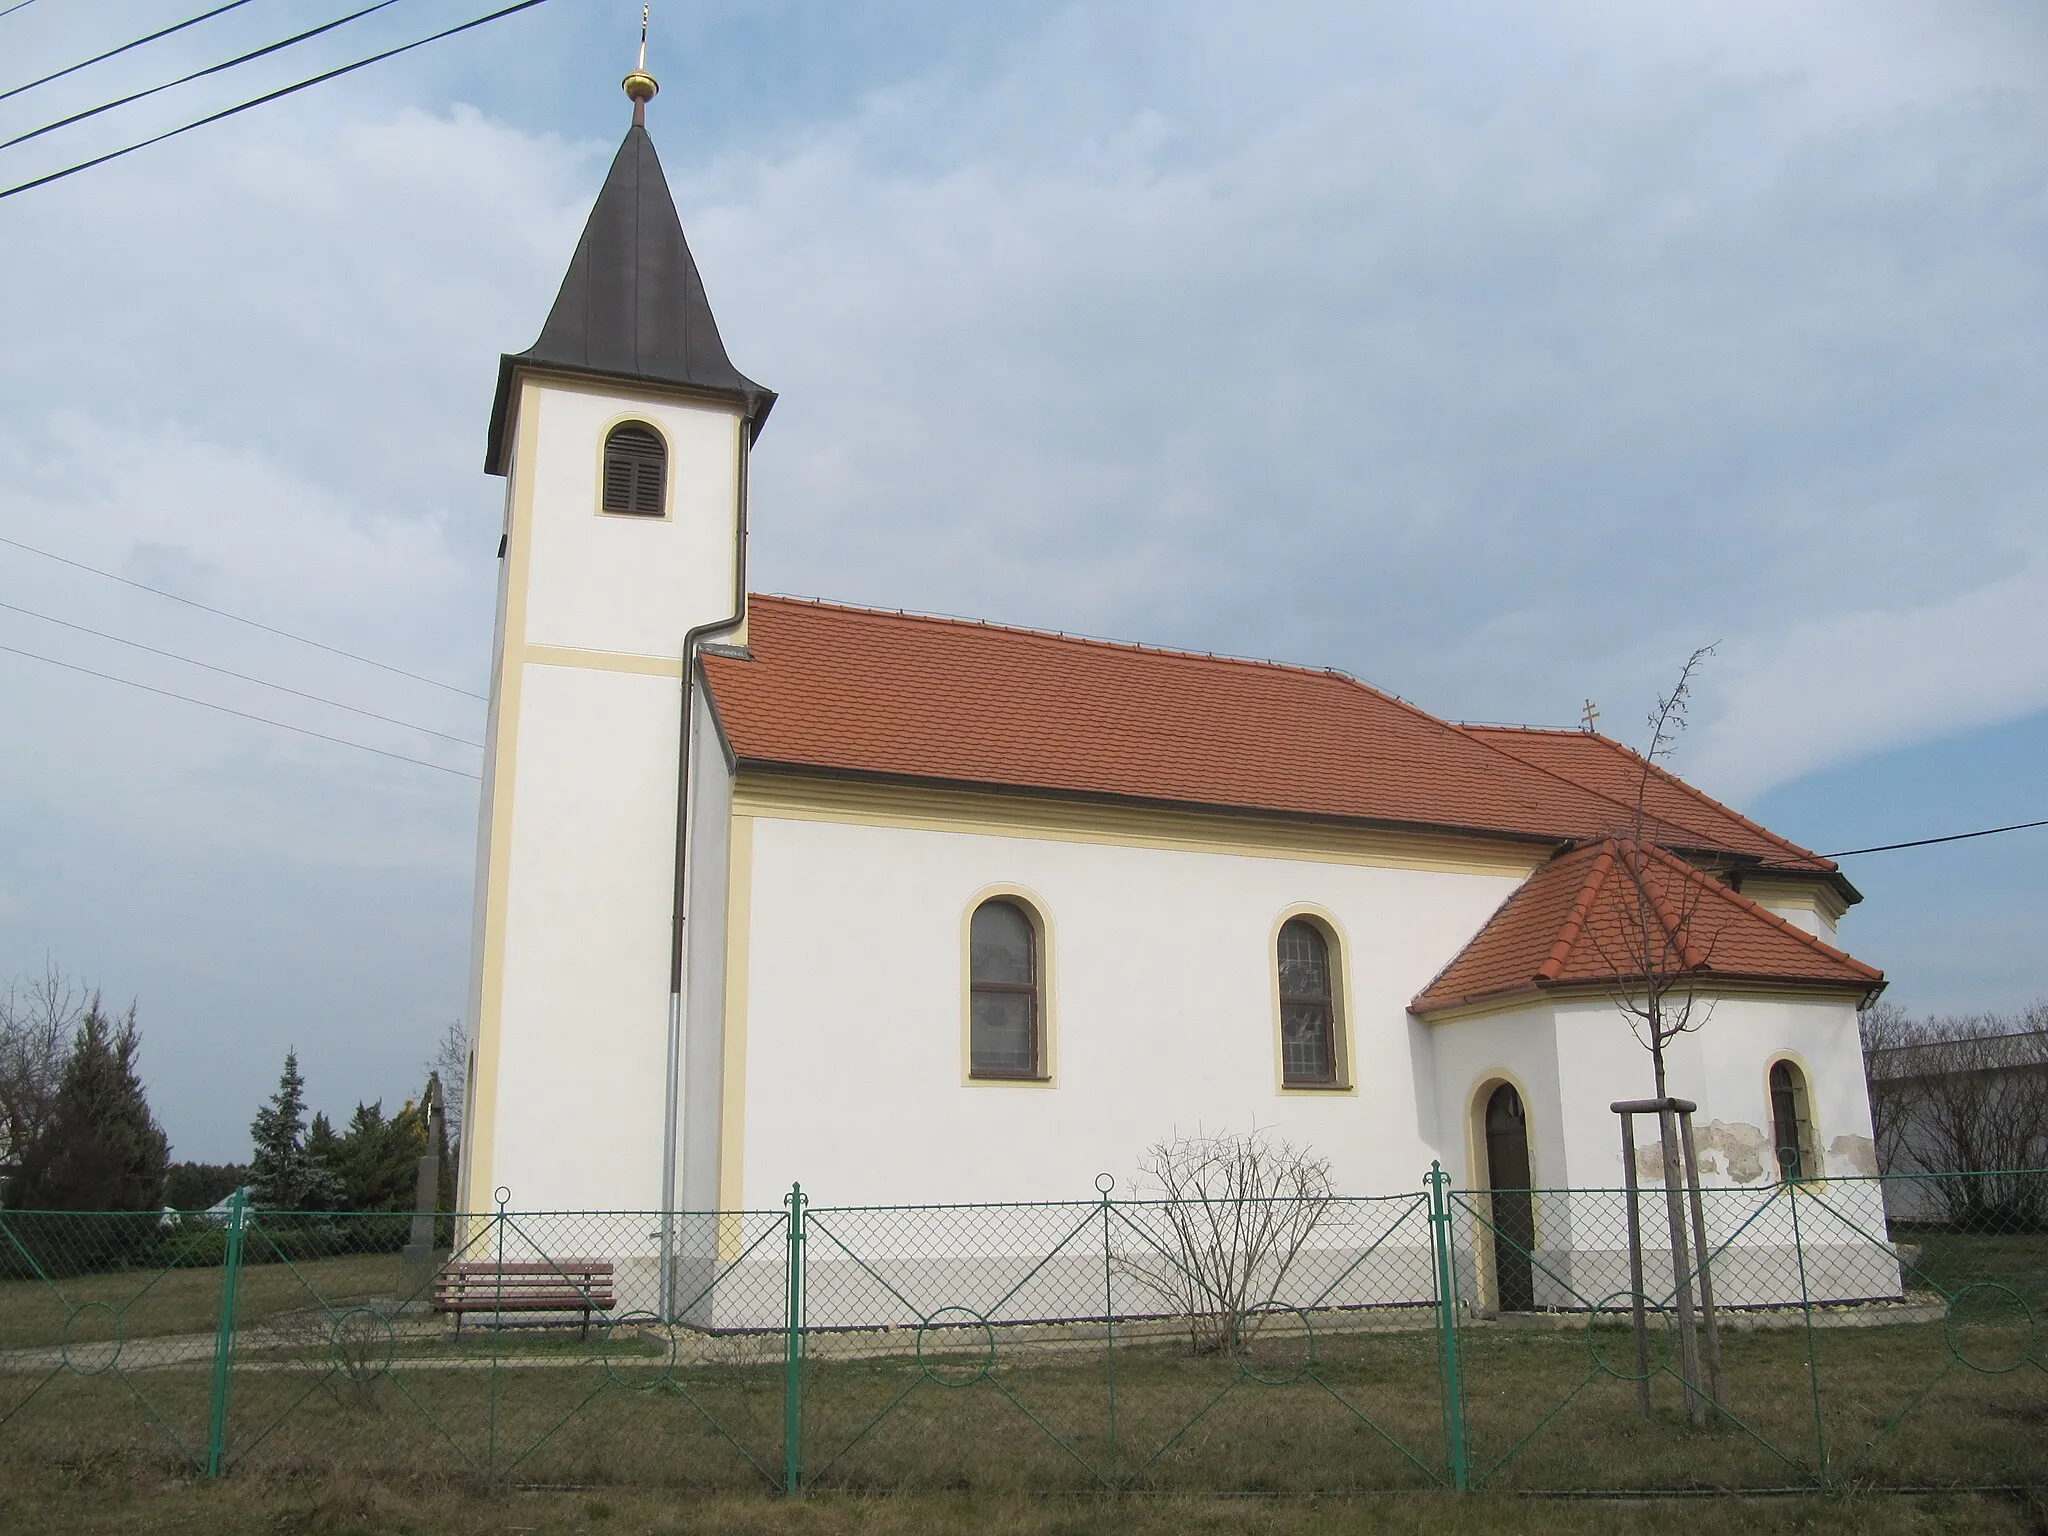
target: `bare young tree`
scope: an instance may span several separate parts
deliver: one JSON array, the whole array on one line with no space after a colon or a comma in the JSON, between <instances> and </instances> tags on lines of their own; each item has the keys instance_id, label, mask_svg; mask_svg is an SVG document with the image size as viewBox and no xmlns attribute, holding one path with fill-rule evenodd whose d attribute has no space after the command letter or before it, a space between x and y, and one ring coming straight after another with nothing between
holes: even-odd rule
<instances>
[{"instance_id":1,"label":"bare young tree","mask_svg":"<svg viewBox=\"0 0 2048 1536\"><path fill-rule=\"evenodd\" d=\"M1696 979L1711 957L1714 935L1696 921L1707 892L1698 881L1677 879L1652 848L1657 825L1649 804L1650 789L1687 725L1694 674L1716 648L1712 644L1695 650L1687 659L1670 694L1660 696L1648 720L1651 738L1642 759L1631 818L1619 831L1616 874L1622 876L1624 919L1615 927L1589 935L1613 977L1612 995L1616 1006L1651 1057L1656 1098L1668 1098L1667 1048L1674 1039L1702 1028L1711 1016L1712 1002L1699 996Z\"/></svg>"},{"instance_id":2,"label":"bare young tree","mask_svg":"<svg viewBox=\"0 0 2048 1536\"><path fill-rule=\"evenodd\" d=\"M1615 1007L1651 1058L1687 1415L1698 1425L1706 1423L1707 1403L1724 1401L1722 1368L1705 1219L1699 1192L1690 1114L1672 1105L1667 1050L1678 1037L1700 1030L1712 1016L1713 999L1701 995L1699 983L1711 960L1718 926L1701 920L1710 894L1706 880L1661 847L1665 828L1651 807L1651 789L1664 783L1661 763L1669 758L1687 725L1694 675L1716 647L1707 644L1689 655L1670 694L1660 696L1648 719L1649 743L1641 758L1631 816L1614 838L1613 867L1606 879L1620 881L1619 920L1589 928L1586 936L1600 956ZM1639 1285L1643 1267L1632 1144L1623 1120L1632 1283ZM1696 1283L1704 1319L1707 1392L1702 1392L1701 1345L1692 1298ZM1646 1359L1647 1337L1642 1300L1633 1306L1638 1362ZM1647 1377L1637 1393L1644 1412L1651 1411Z\"/></svg>"},{"instance_id":3,"label":"bare young tree","mask_svg":"<svg viewBox=\"0 0 2048 1536\"><path fill-rule=\"evenodd\" d=\"M97 997L47 961L42 975L10 982L0 996L0 1189L12 1187L25 1157L51 1121L63 1070L79 1027Z\"/></svg>"},{"instance_id":4,"label":"bare young tree","mask_svg":"<svg viewBox=\"0 0 2048 1536\"><path fill-rule=\"evenodd\" d=\"M1230 1349L1278 1298L1312 1236L1330 1212L1334 1198L1328 1159L1256 1125L1249 1133L1175 1135L1150 1147L1141 1163L1141 1194L1156 1202L1161 1219L1161 1241L1124 1257L1124 1268L1189 1322L1191 1345L1198 1354Z\"/></svg>"},{"instance_id":5,"label":"bare young tree","mask_svg":"<svg viewBox=\"0 0 2048 1536\"><path fill-rule=\"evenodd\" d=\"M437 1077L442 1091L448 1136L452 1144L460 1142L466 1099L468 1068L468 1039L463 1022L458 1019L447 1022L436 1040L434 1052L425 1063L430 1074Z\"/></svg>"}]
</instances>

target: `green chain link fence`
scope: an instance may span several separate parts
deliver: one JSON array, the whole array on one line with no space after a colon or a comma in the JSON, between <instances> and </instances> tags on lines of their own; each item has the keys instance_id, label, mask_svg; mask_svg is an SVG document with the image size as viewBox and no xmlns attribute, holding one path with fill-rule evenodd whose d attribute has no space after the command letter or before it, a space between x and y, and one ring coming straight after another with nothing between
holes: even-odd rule
<instances>
[{"instance_id":1,"label":"green chain link fence","mask_svg":"<svg viewBox=\"0 0 2048 1536\"><path fill-rule=\"evenodd\" d=\"M977 1206L825 1207L794 1189L780 1211L707 1214L512 1212L437 1217L430 1243L407 1216L272 1212L232 1204L224 1215L0 1213L0 1455L64 1460L85 1450L181 1464L202 1475L347 1471L396 1478L438 1473L525 1484L648 1483L700 1489L1342 1491L1440 1487L1592 1492L2048 1485L2048 1360L2036 1324L2048 1295L2048 1172L1813 1181L1703 1188L1704 1261L1689 1248L1674 1266L1662 1187L1642 1192L1640 1287L1635 1285L1624 1190L1459 1191L1435 1169L1417 1193L1370 1199L1181 1203L1120 1199ZM1694 1311L1698 1365L1688 1365L1681 1293Z\"/></svg>"}]
</instances>

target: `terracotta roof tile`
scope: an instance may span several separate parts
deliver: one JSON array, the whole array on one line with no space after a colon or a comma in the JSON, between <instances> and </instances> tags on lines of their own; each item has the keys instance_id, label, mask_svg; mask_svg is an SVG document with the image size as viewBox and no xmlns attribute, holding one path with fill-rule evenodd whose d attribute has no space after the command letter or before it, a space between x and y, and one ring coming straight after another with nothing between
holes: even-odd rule
<instances>
[{"instance_id":1,"label":"terracotta roof tile","mask_svg":"<svg viewBox=\"0 0 2048 1536\"><path fill-rule=\"evenodd\" d=\"M1776 868L1830 873L1837 869L1833 862L1770 832L1656 765L1651 765L1645 800L1646 811L1669 825L1681 828L1698 840L1690 846L1749 854ZM1531 764L1548 770L1633 809L1645 766L1643 758L1625 745L1597 733L1517 727L1465 725L1459 729Z\"/></svg>"},{"instance_id":2,"label":"terracotta roof tile","mask_svg":"<svg viewBox=\"0 0 2048 1536\"><path fill-rule=\"evenodd\" d=\"M1662 849L1610 838L1560 855L1524 883L1410 1006L1418 1014L1558 987L1597 985L1640 978L1646 949L1656 954L1658 968L1715 980L1826 986L1871 991L1882 985L1883 974L1807 933Z\"/></svg>"},{"instance_id":3,"label":"terracotta roof tile","mask_svg":"<svg viewBox=\"0 0 2048 1536\"><path fill-rule=\"evenodd\" d=\"M1627 808L1585 784L1336 672L1167 651L963 621L757 595L751 600L748 645L754 660L708 654L703 661L720 718L739 758L757 764L1472 831L1558 842L1608 836L1626 828ZM1687 823L1652 822L1651 837L1693 847L1705 817L1678 795ZM1726 845L1731 852L1752 852L1760 838L1729 813Z\"/></svg>"}]
</instances>

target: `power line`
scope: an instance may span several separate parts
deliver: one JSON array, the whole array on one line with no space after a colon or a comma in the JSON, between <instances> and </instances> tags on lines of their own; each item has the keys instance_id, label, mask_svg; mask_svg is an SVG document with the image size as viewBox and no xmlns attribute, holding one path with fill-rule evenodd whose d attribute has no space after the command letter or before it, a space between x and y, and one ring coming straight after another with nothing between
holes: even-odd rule
<instances>
[{"instance_id":1,"label":"power line","mask_svg":"<svg viewBox=\"0 0 2048 1536\"><path fill-rule=\"evenodd\" d=\"M159 656L371 719L417 731L468 747L482 749L482 743L343 703L142 643L1 601L0 608Z\"/></svg>"},{"instance_id":2,"label":"power line","mask_svg":"<svg viewBox=\"0 0 2048 1536\"><path fill-rule=\"evenodd\" d=\"M157 588L118 575L0 535L0 543L150 593L371 667L488 703L486 696L381 662Z\"/></svg>"},{"instance_id":3,"label":"power line","mask_svg":"<svg viewBox=\"0 0 2048 1536\"><path fill-rule=\"evenodd\" d=\"M437 41L471 30L548 2L545 0L518 0L514 4L444 30L305 79L126 146L0 191L0 200L55 182L162 142Z\"/></svg>"},{"instance_id":4,"label":"power line","mask_svg":"<svg viewBox=\"0 0 2048 1536\"><path fill-rule=\"evenodd\" d=\"M301 727L102 672L10 646L0 645L0 651L35 660L67 670L118 683L165 697L193 704L246 720L268 725L317 739L474 780L479 779L480 775Z\"/></svg>"},{"instance_id":5,"label":"power line","mask_svg":"<svg viewBox=\"0 0 2048 1536\"><path fill-rule=\"evenodd\" d=\"M93 107L0 142L0 149L6 149L76 123L216 73L222 72L316 37L399 2L395 0L378 0L375 4L290 37L185 75L179 78Z\"/></svg>"},{"instance_id":6,"label":"power line","mask_svg":"<svg viewBox=\"0 0 2048 1536\"><path fill-rule=\"evenodd\" d=\"M1863 854L1912 848L1972 839L2016 831L2048 826L2048 820L2038 820L1963 833L1849 850L1823 855L1828 858L1834 859Z\"/></svg>"},{"instance_id":7,"label":"power line","mask_svg":"<svg viewBox=\"0 0 2048 1536\"><path fill-rule=\"evenodd\" d=\"M42 85L64 77L146 44L203 22L249 2L249 0L228 0L228 2L202 14L119 46L90 58L0 93L0 102Z\"/></svg>"},{"instance_id":8,"label":"power line","mask_svg":"<svg viewBox=\"0 0 2048 1536\"><path fill-rule=\"evenodd\" d=\"M19 2L0 10L0 17L5 17L36 2L34 0L17 0Z\"/></svg>"}]
</instances>

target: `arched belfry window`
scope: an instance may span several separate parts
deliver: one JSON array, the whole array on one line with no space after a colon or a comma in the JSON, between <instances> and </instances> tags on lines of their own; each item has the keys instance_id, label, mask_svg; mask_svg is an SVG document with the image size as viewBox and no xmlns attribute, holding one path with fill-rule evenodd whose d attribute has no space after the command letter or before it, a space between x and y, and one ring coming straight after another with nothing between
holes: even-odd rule
<instances>
[{"instance_id":1,"label":"arched belfry window","mask_svg":"<svg viewBox=\"0 0 2048 1536\"><path fill-rule=\"evenodd\" d=\"M1032 1079L1042 1076L1043 1047L1040 936L1030 916L1015 901L999 898L983 902L973 913L970 924L970 1073L976 1077Z\"/></svg>"},{"instance_id":2,"label":"arched belfry window","mask_svg":"<svg viewBox=\"0 0 2048 1536\"><path fill-rule=\"evenodd\" d=\"M1277 957L1283 1086L1328 1087L1339 1084L1341 1064L1338 1055L1338 1017L1330 941L1316 924L1301 917L1284 922L1277 939Z\"/></svg>"},{"instance_id":3,"label":"arched belfry window","mask_svg":"<svg viewBox=\"0 0 2048 1536\"><path fill-rule=\"evenodd\" d=\"M1805 1075L1796 1064L1781 1059L1771 1066L1768 1079L1775 1160L1781 1178L1788 1181L1815 1176L1818 1172Z\"/></svg>"},{"instance_id":4,"label":"arched belfry window","mask_svg":"<svg viewBox=\"0 0 2048 1536\"><path fill-rule=\"evenodd\" d=\"M606 438L603 459L602 510L608 513L654 516L665 515L666 449L662 437L645 424L627 423L613 428Z\"/></svg>"}]
</instances>

